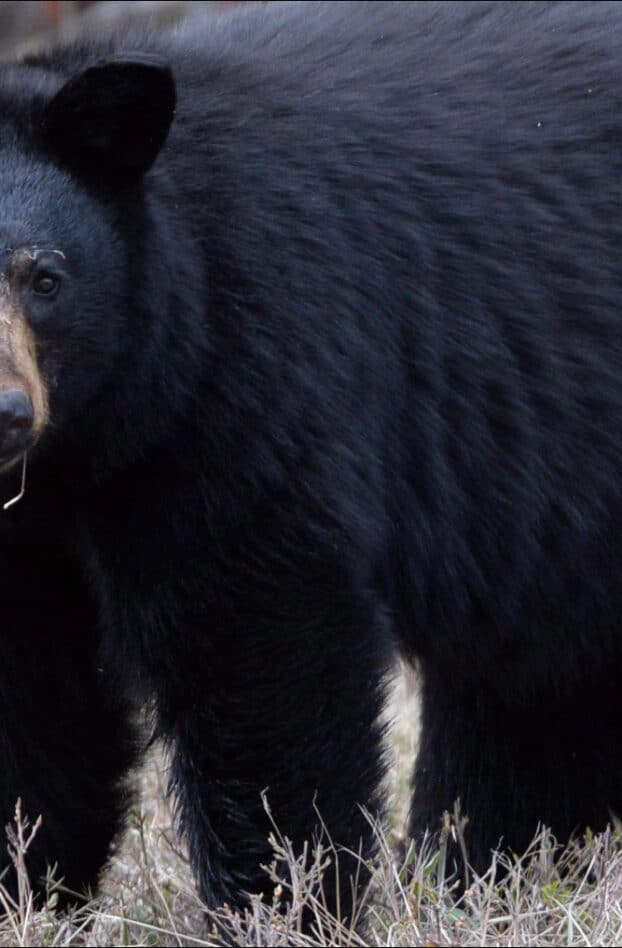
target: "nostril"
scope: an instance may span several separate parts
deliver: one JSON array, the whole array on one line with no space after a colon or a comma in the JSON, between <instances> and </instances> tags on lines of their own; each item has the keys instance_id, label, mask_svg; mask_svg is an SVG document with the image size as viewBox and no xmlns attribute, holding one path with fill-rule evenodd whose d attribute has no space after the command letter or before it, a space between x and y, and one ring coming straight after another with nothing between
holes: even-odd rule
<instances>
[{"instance_id":1,"label":"nostril","mask_svg":"<svg viewBox=\"0 0 622 948\"><path fill-rule=\"evenodd\" d=\"M7 424L7 430L17 431L24 431L30 429L32 422L32 415L28 411L23 413L14 415L9 420Z\"/></svg>"}]
</instances>

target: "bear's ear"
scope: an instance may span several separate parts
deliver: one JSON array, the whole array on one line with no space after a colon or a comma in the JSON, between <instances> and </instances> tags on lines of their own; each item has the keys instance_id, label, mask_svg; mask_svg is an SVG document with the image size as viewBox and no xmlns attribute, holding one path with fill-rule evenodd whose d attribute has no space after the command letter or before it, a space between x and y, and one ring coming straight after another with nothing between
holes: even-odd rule
<instances>
[{"instance_id":1,"label":"bear's ear","mask_svg":"<svg viewBox=\"0 0 622 948\"><path fill-rule=\"evenodd\" d=\"M41 130L44 145L73 170L95 182L110 186L126 186L136 182L151 166L165 141L174 115L176 99L174 79L170 67L155 56L138 54L111 59L89 68L71 78L56 94L47 106L42 117Z\"/></svg>"}]
</instances>

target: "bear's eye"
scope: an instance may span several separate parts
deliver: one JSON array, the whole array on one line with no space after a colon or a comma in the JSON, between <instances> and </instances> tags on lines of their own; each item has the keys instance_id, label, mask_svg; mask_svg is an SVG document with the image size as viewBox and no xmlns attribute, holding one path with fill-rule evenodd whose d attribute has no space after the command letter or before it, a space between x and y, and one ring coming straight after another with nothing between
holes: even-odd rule
<instances>
[{"instance_id":1,"label":"bear's eye","mask_svg":"<svg viewBox=\"0 0 622 948\"><path fill-rule=\"evenodd\" d=\"M60 281L58 277L49 273L43 272L36 276L32 284L34 292L38 295L49 297L55 295L60 285Z\"/></svg>"}]
</instances>

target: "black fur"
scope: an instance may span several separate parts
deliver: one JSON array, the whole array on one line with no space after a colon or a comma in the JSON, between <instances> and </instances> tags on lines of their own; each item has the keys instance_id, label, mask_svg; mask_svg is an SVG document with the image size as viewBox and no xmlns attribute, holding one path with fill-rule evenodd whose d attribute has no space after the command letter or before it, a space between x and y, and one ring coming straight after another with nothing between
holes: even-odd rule
<instances>
[{"instance_id":1,"label":"black fur","mask_svg":"<svg viewBox=\"0 0 622 948\"><path fill-rule=\"evenodd\" d=\"M520 850L542 820L563 836L622 811L622 776L617 743L622 723L622 531L622 7L615 3L351 3L272 4L163 37L134 37L60 51L0 69L0 245L52 245L66 254L63 288L51 308L29 312L40 343L41 370L51 393L51 425L31 455L26 498L0 518L3 576L2 674L0 678L0 803L6 820L18 794L31 814L44 813L39 859L57 860L73 886L93 881L117 822L120 785L131 755L127 702L149 701L173 753L173 786L202 894L212 906L268 886L258 864L269 859L263 789L280 828L301 847L317 827L316 806L336 842L368 853L372 834L358 807L380 808L382 683L397 651L419 662L423 677L423 732L410 826L418 837L459 797L469 817L469 856L482 869L499 839ZM103 128L116 111L90 107L92 82L135 62L134 78L166 99L140 116L154 147ZM152 161L173 109L166 62L176 81L177 107L168 140L140 183L132 177ZM117 93L127 131L142 96ZM75 138L63 101L80 114ZM348 910L347 862L343 862L342 901ZM0 479L8 500L18 476Z\"/></svg>"}]
</instances>

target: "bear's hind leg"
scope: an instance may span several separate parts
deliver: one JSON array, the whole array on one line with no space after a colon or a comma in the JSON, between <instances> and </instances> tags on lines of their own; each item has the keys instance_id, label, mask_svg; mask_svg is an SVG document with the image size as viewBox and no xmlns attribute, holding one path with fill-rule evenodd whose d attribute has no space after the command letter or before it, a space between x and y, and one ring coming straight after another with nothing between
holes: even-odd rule
<instances>
[{"instance_id":1,"label":"bear's hind leg","mask_svg":"<svg viewBox=\"0 0 622 948\"><path fill-rule=\"evenodd\" d=\"M469 863L480 873L490 865L491 851L499 846L520 854L529 846L539 825L549 827L560 843L589 827L595 831L604 829L612 813L622 812L622 769L617 748L622 727L622 699L610 673L584 681L565 697L531 694L524 704L511 704L492 686L487 690L482 682L457 682L429 667L424 667L421 745L415 772L410 831L414 839L422 839L426 831L437 832L444 811L451 812L458 798L462 815L469 818L464 832Z\"/></svg>"}]
</instances>

